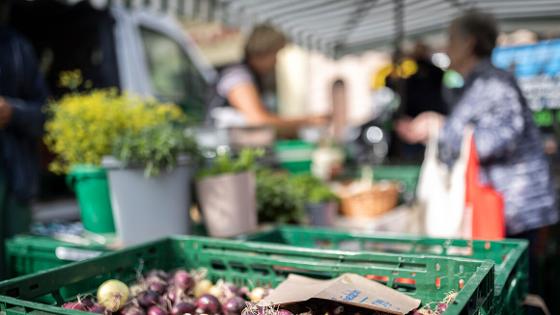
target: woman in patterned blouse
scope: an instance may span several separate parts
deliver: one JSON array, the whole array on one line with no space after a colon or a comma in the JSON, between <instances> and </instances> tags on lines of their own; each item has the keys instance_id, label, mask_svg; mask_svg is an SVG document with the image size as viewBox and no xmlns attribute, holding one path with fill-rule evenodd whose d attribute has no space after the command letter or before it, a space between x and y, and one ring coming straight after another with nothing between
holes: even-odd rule
<instances>
[{"instance_id":1,"label":"woman in patterned blouse","mask_svg":"<svg viewBox=\"0 0 560 315\"><path fill-rule=\"evenodd\" d=\"M453 21L449 29L449 42L448 53L451 63L449 67L462 75L465 83L450 114L447 118L432 112L421 114L400 131L400 136L411 143L427 141L429 126L439 126L440 159L448 164L452 164L459 156L465 125L474 126L474 138L481 165L481 179L491 185L504 196L507 233L510 237L529 238L533 249L542 228L557 223L559 219L559 212L556 206L555 193L548 162L543 150L542 141L539 131L532 119L532 114L515 80L512 75L493 66L490 61L491 52L495 46L498 30L494 18L490 15L474 11L470 11Z\"/></svg>"}]
</instances>

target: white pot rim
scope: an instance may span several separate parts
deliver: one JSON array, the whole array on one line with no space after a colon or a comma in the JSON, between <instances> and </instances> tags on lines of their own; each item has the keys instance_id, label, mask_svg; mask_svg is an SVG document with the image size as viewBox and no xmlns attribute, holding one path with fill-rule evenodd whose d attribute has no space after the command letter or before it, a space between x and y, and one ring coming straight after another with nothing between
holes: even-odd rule
<instances>
[{"instance_id":1,"label":"white pot rim","mask_svg":"<svg viewBox=\"0 0 560 315\"><path fill-rule=\"evenodd\" d=\"M103 156L101 164L106 170L117 169L141 169L145 167L142 165L130 166L125 166L125 164L114 156ZM187 154L180 154L177 158L177 166L186 166L192 164L193 159Z\"/></svg>"}]
</instances>

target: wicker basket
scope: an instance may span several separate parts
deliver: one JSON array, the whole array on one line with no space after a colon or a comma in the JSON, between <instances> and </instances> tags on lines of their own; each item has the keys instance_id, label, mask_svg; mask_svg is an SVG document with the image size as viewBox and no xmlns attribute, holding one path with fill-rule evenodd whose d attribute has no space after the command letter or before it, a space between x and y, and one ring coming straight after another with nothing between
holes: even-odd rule
<instances>
[{"instance_id":1,"label":"wicker basket","mask_svg":"<svg viewBox=\"0 0 560 315\"><path fill-rule=\"evenodd\" d=\"M350 217L357 217L372 218L383 214L395 208L398 203L399 191L399 187L398 183L392 182L383 182L379 183L375 183L365 190L348 194L342 193L341 196L341 210L344 215Z\"/></svg>"}]
</instances>

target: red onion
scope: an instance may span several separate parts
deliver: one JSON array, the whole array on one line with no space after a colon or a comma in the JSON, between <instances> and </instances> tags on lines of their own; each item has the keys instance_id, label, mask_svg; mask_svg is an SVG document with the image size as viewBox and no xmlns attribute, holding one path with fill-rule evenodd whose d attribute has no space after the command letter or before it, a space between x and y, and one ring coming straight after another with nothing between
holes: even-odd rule
<instances>
[{"instance_id":1,"label":"red onion","mask_svg":"<svg viewBox=\"0 0 560 315\"><path fill-rule=\"evenodd\" d=\"M106 309L102 305L98 304L93 304L90 308L89 306L87 310L92 313L103 314L104 314Z\"/></svg>"},{"instance_id":2,"label":"red onion","mask_svg":"<svg viewBox=\"0 0 560 315\"><path fill-rule=\"evenodd\" d=\"M63 305L62 307L66 309L77 310L82 311L86 311L86 308L82 303L78 302L68 302L64 304Z\"/></svg>"},{"instance_id":3,"label":"red onion","mask_svg":"<svg viewBox=\"0 0 560 315\"><path fill-rule=\"evenodd\" d=\"M165 282L169 280L169 276L170 277L168 273L162 270L151 270L147 275L147 279L152 278L158 278Z\"/></svg>"},{"instance_id":4,"label":"red onion","mask_svg":"<svg viewBox=\"0 0 560 315\"><path fill-rule=\"evenodd\" d=\"M82 304L85 308L88 308L93 307L95 303L94 303L93 299L88 297L89 298L80 298L78 295L78 303Z\"/></svg>"},{"instance_id":5,"label":"red onion","mask_svg":"<svg viewBox=\"0 0 560 315\"><path fill-rule=\"evenodd\" d=\"M148 312L147 310L147 315L168 315L168 312L163 309L162 307L154 305L154 306L149 307Z\"/></svg>"},{"instance_id":6,"label":"red onion","mask_svg":"<svg viewBox=\"0 0 560 315\"><path fill-rule=\"evenodd\" d=\"M204 294L196 300L197 313L198 312L205 314L216 314L220 312L221 308L220 302L219 302L217 298L209 294Z\"/></svg>"},{"instance_id":7,"label":"red onion","mask_svg":"<svg viewBox=\"0 0 560 315\"><path fill-rule=\"evenodd\" d=\"M246 306L245 300L240 297L236 296L227 300L223 306L223 313L226 315L237 315L241 314L241 313Z\"/></svg>"},{"instance_id":8,"label":"red onion","mask_svg":"<svg viewBox=\"0 0 560 315\"><path fill-rule=\"evenodd\" d=\"M242 289L235 285L230 283L227 283L225 284L226 296L243 296L243 295Z\"/></svg>"},{"instance_id":9,"label":"red onion","mask_svg":"<svg viewBox=\"0 0 560 315\"><path fill-rule=\"evenodd\" d=\"M438 303L437 307L437 311L440 315L441 314L445 312L448 306L446 303Z\"/></svg>"},{"instance_id":10,"label":"red onion","mask_svg":"<svg viewBox=\"0 0 560 315\"><path fill-rule=\"evenodd\" d=\"M345 313L344 310L345 312L344 306L340 305L337 306L335 305L331 307L326 308L329 310L324 314L327 315L340 315Z\"/></svg>"},{"instance_id":11,"label":"red onion","mask_svg":"<svg viewBox=\"0 0 560 315\"><path fill-rule=\"evenodd\" d=\"M294 314L290 311L285 309L279 309L276 313L276 315L292 315Z\"/></svg>"},{"instance_id":12,"label":"red onion","mask_svg":"<svg viewBox=\"0 0 560 315\"><path fill-rule=\"evenodd\" d=\"M127 307L121 311L121 315L146 315L145 311L141 308L136 306L131 306Z\"/></svg>"},{"instance_id":13,"label":"red onion","mask_svg":"<svg viewBox=\"0 0 560 315\"><path fill-rule=\"evenodd\" d=\"M164 293L167 287L165 283L161 282L152 282L149 286L148 288L149 290L161 295L162 294Z\"/></svg>"},{"instance_id":14,"label":"red onion","mask_svg":"<svg viewBox=\"0 0 560 315\"><path fill-rule=\"evenodd\" d=\"M151 307L150 306L158 304L160 296L156 293L152 291L147 291L140 293L137 297L138 304L142 307L145 308Z\"/></svg>"},{"instance_id":15,"label":"red onion","mask_svg":"<svg viewBox=\"0 0 560 315\"><path fill-rule=\"evenodd\" d=\"M174 285L183 290L186 292L190 291L194 286L195 284L194 278L187 272L184 270L179 270L174 273L173 281Z\"/></svg>"},{"instance_id":16,"label":"red onion","mask_svg":"<svg viewBox=\"0 0 560 315\"><path fill-rule=\"evenodd\" d=\"M179 289L173 286L172 286L167 289L167 292L165 296L167 300L171 302L171 303L175 303L181 295Z\"/></svg>"},{"instance_id":17,"label":"red onion","mask_svg":"<svg viewBox=\"0 0 560 315\"><path fill-rule=\"evenodd\" d=\"M180 302L176 304L175 305L171 310L171 315L178 315L191 314L195 314L196 308L197 307L193 304L188 302Z\"/></svg>"}]
</instances>

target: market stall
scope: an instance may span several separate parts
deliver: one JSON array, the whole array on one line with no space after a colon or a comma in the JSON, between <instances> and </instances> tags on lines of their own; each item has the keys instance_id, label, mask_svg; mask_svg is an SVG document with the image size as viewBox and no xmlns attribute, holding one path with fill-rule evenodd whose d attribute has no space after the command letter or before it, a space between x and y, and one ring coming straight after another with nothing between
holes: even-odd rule
<instances>
[{"instance_id":1,"label":"market stall","mask_svg":"<svg viewBox=\"0 0 560 315\"><path fill-rule=\"evenodd\" d=\"M549 311L540 296L530 295L530 258L535 259L534 241L507 239L504 199L491 199L494 188L480 184L479 169L489 161L504 159L478 155L474 135L448 140L449 147L460 149L446 151L438 137L430 139L424 165L406 163L387 157L399 105L399 85L375 120L348 130L350 141L336 139L331 128L317 124L305 130L293 121L283 125L270 117L266 126L205 124L193 120L186 110L162 97L146 98L108 88L89 89L79 70L62 73L58 85L69 91L49 104L44 141L56 156L48 167L67 179L79 205L81 221L35 225L31 235L19 235L6 242L8 268L14 278L0 282L0 314L78 314L82 312L122 315L249 314L401 314L405 315L476 314L524 314L526 305L539 306L545 313ZM414 36L442 30L454 17L473 7L492 11L500 21L510 22L518 18L550 19L559 17L560 4L553 1L522 2L518 1L266 1L262 0L125 1L90 1L95 10L148 10L235 24L243 29L265 21L290 34L296 44L337 58L374 47L399 46L405 35ZM192 49L186 43L179 49L149 32L142 34L165 47L153 54L170 49L179 54ZM158 81L167 73L154 70L152 85L174 95L170 87ZM404 76L406 61L393 65L384 80L389 82L391 73ZM437 154L440 149L459 160L451 168ZM541 113L536 117L555 126L557 119ZM507 50L496 51L497 61L516 53ZM436 205L427 203L434 191L443 197ZM498 147L506 151L517 148L512 141ZM187 67L185 59L178 59L177 68ZM536 129L516 136L536 136ZM532 97L531 106L536 106L538 97Z\"/></svg>"}]
</instances>

